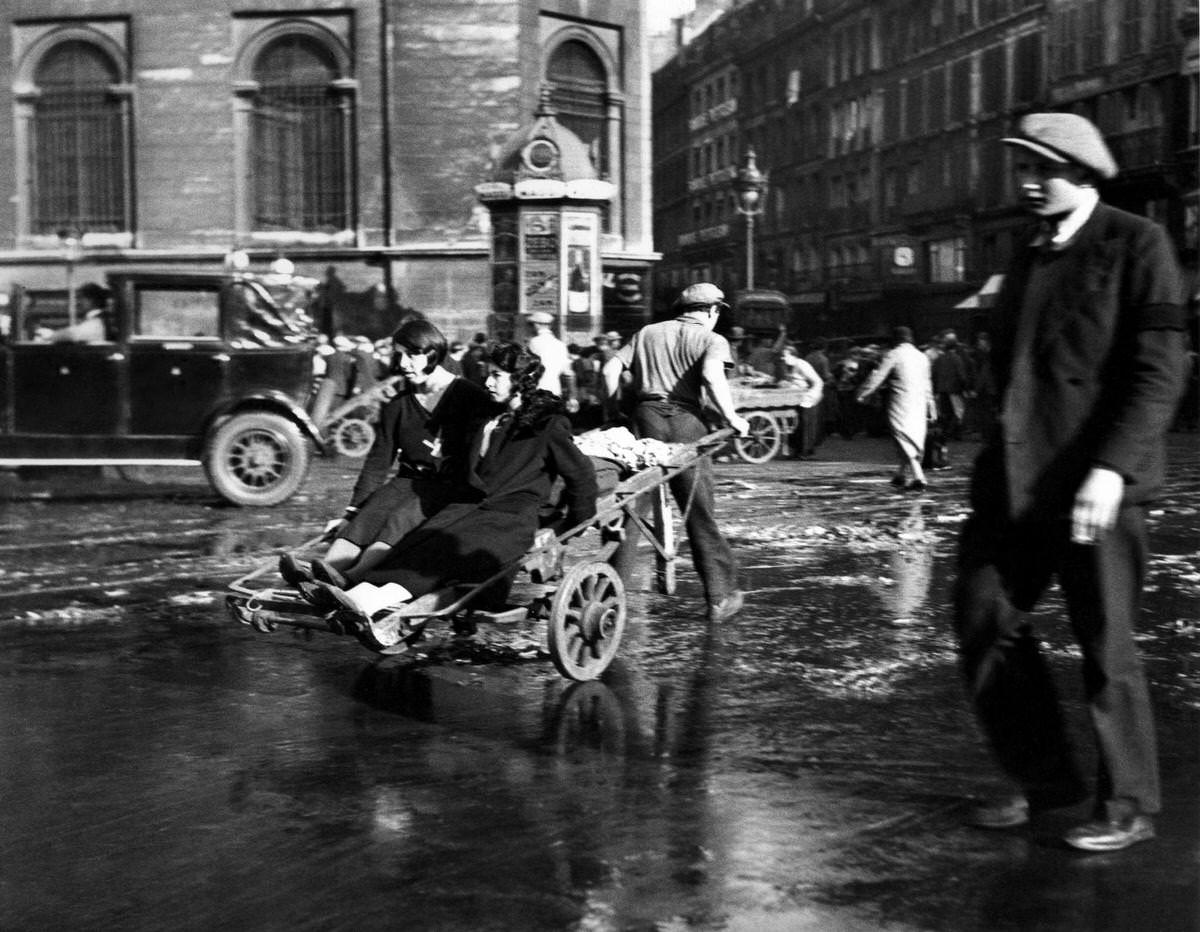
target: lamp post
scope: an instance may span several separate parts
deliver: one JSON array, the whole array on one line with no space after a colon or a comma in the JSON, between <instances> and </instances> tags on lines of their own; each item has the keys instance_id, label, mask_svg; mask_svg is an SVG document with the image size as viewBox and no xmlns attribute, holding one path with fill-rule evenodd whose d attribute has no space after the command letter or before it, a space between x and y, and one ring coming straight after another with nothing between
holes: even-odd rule
<instances>
[{"instance_id":1,"label":"lamp post","mask_svg":"<svg viewBox=\"0 0 1200 932\"><path fill-rule=\"evenodd\" d=\"M67 308L69 325L73 327L76 323L77 311L76 297L74 285L74 267L81 257L83 231L81 227L75 226L60 229L56 231L58 237L64 248L64 256L66 271Z\"/></svg>"},{"instance_id":2,"label":"lamp post","mask_svg":"<svg viewBox=\"0 0 1200 932\"><path fill-rule=\"evenodd\" d=\"M763 212L762 197L767 187L768 175L757 168L755 151L751 148L747 150L745 163L738 171L733 186L738 198L737 211L747 218L746 258L746 286L748 290L754 288L754 227L755 217Z\"/></svg>"}]
</instances>

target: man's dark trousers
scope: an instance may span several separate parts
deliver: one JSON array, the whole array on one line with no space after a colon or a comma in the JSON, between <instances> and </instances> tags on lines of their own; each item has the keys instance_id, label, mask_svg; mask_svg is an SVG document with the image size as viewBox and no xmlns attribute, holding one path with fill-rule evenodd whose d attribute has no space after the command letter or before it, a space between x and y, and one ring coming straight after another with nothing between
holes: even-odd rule
<instances>
[{"instance_id":1,"label":"man's dark trousers","mask_svg":"<svg viewBox=\"0 0 1200 932\"><path fill-rule=\"evenodd\" d=\"M1001 509L976 511L964 526L959 551L959 578L956 590L956 621L968 691L1002 768L1021 785L1035 809L1079 802L1088 791L1073 759L1053 682L1027 614L1056 574L1066 600L1070 622L1083 653L1085 693L1100 755L1096 794L1098 815L1115 820L1136 811L1152 815L1160 810L1160 791L1154 726L1146 682L1133 637L1133 621L1138 615L1146 555L1144 508L1135 505L1121 508L1117 523L1096 545L1071 544L1067 519L1021 523L1008 522Z\"/></svg>"},{"instance_id":2,"label":"man's dark trousers","mask_svg":"<svg viewBox=\"0 0 1200 932\"><path fill-rule=\"evenodd\" d=\"M669 486L680 512L687 515L685 525L695 568L711 606L738 588L736 559L717 525L714 512L714 480L711 460L706 456L700 458L694 466L670 480ZM640 401L633 414L635 433L642 438L650 438L670 443L693 443L711 432L697 413L668 401ZM611 560L623 579L628 579L633 566L637 536L632 532Z\"/></svg>"}]
</instances>

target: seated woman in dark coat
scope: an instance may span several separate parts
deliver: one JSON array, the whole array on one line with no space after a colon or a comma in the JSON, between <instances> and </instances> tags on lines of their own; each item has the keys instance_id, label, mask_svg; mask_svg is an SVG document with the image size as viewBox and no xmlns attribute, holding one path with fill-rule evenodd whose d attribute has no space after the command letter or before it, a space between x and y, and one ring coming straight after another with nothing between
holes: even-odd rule
<instances>
[{"instance_id":1,"label":"seated woman in dark coat","mask_svg":"<svg viewBox=\"0 0 1200 932\"><path fill-rule=\"evenodd\" d=\"M374 566L409 532L450 502L463 499L466 461L472 426L484 417L493 404L485 390L447 371L442 364L447 352L447 340L438 328L425 320L409 320L393 333L392 375L403 376L403 388L384 405L378 421L376 439L365 460L345 514L333 527L334 540L324 558L325 565L341 572L360 576ZM309 569L292 555L284 554L280 560L280 573L291 585L314 581Z\"/></svg>"},{"instance_id":2,"label":"seated woman in dark coat","mask_svg":"<svg viewBox=\"0 0 1200 932\"><path fill-rule=\"evenodd\" d=\"M548 498L554 478L562 476L566 487L563 502L567 511L561 527L573 527L594 517L597 488L592 462L575 446L560 397L535 389L543 367L538 358L516 344L506 343L491 349L486 387L494 402L493 414L475 430L468 461L467 494L462 501L450 504L402 539L380 563L349 588L325 582L300 587L304 595L325 611L340 609L364 619L379 601L379 587L388 586L387 603L406 601L451 585L481 583L516 561L531 547L538 529L539 509Z\"/></svg>"}]
</instances>

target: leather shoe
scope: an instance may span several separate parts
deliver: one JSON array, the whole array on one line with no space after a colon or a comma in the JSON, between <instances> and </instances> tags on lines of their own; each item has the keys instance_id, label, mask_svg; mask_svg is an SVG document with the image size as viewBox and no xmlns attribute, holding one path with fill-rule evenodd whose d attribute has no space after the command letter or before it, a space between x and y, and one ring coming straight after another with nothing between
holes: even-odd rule
<instances>
[{"instance_id":1,"label":"leather shoe","mask_svg":"<svg viewBox=\"0 0 1200 932\"><path fill-rule=\"evenodd\" d=\"M313 559L311 576L315 581L327 583L340 589L347 589L352 585L343 573L322 559Z\"/></svg>"},{"instance_id":2,"label":"leather shoe","mask_svg":"<svg viewBox=\"0 0 1200 932\"><path fill-rule=\"evenodd\" d=\"M302 582L297 587L305 600L320 612L326 613L335 611L341 607L341 602L335 597L327 584L318 582Z\"/></svg>"},{"instance_id":3,"label":"leather shoe","mask_svg":"<svg viewBox=\"0 0 1200 932\"><path fill-rule=\"evenodd\" d=\"M717 603L710 604L707 617L709 622L719 622L733 617L741 610L744 604L744 593L740 590L734 590Z\"/></svg>"},{"instance_id":4,"label":"leather shoe","mask_svg":"<svg viewBox=\"0 0 1200 932\"><path fill-rule=\"evenodd\" d=\"M1090 822L1070 830L1064 836L1064 841L1070 846L1079 850L1094 852L1105 852L1121 850L1139 842L1150 840L1156 836L1153 821L1147 815L1137 814L1114 820L1099 820Z\"/></svg>"},{"instance_id":5,"label":"leather shoe","mask_svg":"<svg viewBox=\"0 0 1200 932\"><path fill-rule=\"evenodd\" d=\"M1030 806L1027 799L1020 795L1010 795L989 799L976 804L968 814L967 821L971 826L987 829L1004 829L1017 827L1027 824L1030 820Z\"/></svg>"},{"instance_id":6,"label":"leather shoe","mask_svg":"<svg viewBox=\"0 0 1200 932\"><path fill-rule=\"evenodd\" d=\"M302 583L310 583L314 581L313 576L293 554L285 553L279 557L278 569L281 576L288 585L297 587Z\"/></svg>"}]
</instances>

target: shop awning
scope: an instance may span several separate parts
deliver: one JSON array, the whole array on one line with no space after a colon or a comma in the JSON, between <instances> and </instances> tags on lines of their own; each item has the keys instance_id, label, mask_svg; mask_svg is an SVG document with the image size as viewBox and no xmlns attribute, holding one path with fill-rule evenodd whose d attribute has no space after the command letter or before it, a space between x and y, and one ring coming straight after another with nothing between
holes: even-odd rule
<instances>
[{"instance_id":1,"label":"shop awning","mask_svg":"<svg viewBox=\"0 0 1200 932\"><path fill-rule=\"evenodd\" d=\"M967 309L992 307L994 303L1004 278L1004 274L994 274L989 277L981 288L976 292L954 306L957 308Z\"/></svg>"}]
</instances>

